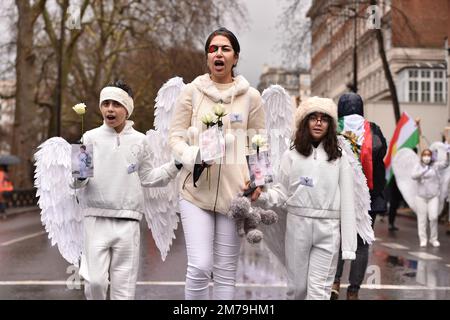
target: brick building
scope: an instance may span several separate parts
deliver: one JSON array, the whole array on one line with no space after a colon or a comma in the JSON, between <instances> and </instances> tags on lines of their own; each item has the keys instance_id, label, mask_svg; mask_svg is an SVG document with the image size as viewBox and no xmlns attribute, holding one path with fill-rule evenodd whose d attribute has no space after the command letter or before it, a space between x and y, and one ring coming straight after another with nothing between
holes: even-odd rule
<instances>
[{"instance_id":1,"label":"brick building","mask_svg":"<svg viewBox=\"0 0 450 320\"><path fill-rule=\"evenodd\" d=\"M450 111L447 106L448 94L448 86L446 76L447 65L446 61L445 40L449 33L449 20L450 0L423 1L419 0L387 0L379 1L378 10L380 14L385 48L391 71L396 85L401 111L406 111L413 117L421 118L422 132L428 144L439 139L449 119ZM311 19L312 44L311 77L311 94L331 97L337 102L340 95L348 90L353 81L353 50L356 38L357 56L357 80L358 90L365 102L365 116L380 125L387 139L391 139L395 126L395 119L390 94L378 50L378 45L374 31L368 27L367 1L347 0L314 0L307 14Z\"/></svg>"}]
</instances>

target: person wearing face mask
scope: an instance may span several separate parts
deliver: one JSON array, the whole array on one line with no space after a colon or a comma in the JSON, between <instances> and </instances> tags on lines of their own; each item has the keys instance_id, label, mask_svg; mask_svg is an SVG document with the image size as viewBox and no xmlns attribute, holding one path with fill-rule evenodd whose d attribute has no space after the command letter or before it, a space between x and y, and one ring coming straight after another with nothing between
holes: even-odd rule
<instances>
[{"instance_id":1,"label":"person wearing face mask","mask_svg":"<svg viewBox=\"0 0 450 320\"><path fill-rule=\"evenodd\" d=\"M421 154L421 158L419 163L417 163L412 173L412 178L418 181L418 194L416 198L418 227L418 234L421 247L426 247L428 239L427 238L427 220L429 220L430 228L430 244L434 247L439 247L440 245L438 238L438 219L439 197L440 188L439 185L439 170L448 166L449 162L449 155L447 152L447 161L444 163L433 162L431 149L424 149Z\"/></svg>"}]
</instances>

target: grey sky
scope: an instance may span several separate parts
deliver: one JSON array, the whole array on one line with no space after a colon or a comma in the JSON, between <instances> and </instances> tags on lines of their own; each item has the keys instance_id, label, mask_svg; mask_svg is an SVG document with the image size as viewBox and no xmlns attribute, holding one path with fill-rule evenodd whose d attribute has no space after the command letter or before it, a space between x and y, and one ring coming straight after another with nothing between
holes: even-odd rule
<instances>
[{"instance_id":1,"label":"grey sky","mask_svg":"<svg viewBox=\"0 0 450 320\"><path fill-rule=\"evenodd\" d=\"M252 86L256 87L264 64L279 66L281 65L281 59L282 55L276 49L280 42L278 40L281 35L281 29L276 25L279 21L281 12L286 2L282 0L245 0L249 15L248 28L245 30L235 29L235 33L239 40L241 47L241 54L238 66L238 72L244 76L249 81Z\"/></svg>"}]
</instances>

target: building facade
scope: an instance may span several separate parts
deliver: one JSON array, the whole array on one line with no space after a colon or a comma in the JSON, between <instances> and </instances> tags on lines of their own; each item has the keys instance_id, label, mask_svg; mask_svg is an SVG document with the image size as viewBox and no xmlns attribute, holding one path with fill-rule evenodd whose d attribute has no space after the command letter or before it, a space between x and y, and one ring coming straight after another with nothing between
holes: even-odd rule
<instances>
[{"instance_id":1,"label":"building facade","mask_svg":"<svg viewBox=\"0 0 450 320\"><path fill-rule=\"evenodd\" d=\"M310 75L308 71L304 70L287 70L283 68L275 67L270 67L266 65L263 68L263 69L257 89L262 93L263 91L271 85L277 84L283 87L292 98L293 104L296 107L301 101L310 96L311 90L310 86L311 84Z\"/></svg>"},{"instance_id":2,"label":"building facade","mask_svg":"<svg viewBox=\"0 0 450 320\"><path fill-rule=\"evenodd\" d=\"M418 0L386 0L378 1L379 5L375 8L380 17L379 21L384 37L384 45L389 65L395 81L401 112L405 111L414 118L420 118L422 132L426 144L441 140L444 129L448 123L450 110L447 106L448 88L445 39L448 35L449 0L422 1ZM354 49L356 43L357 71L357 84L358 92L365 100L365 116L380 125L387 139L391 138L396 125L392 103L379 52L378 44L372 21L374 11L367 8L367 1L347 0L314 0L307 14L311 19L312 46L311 75L311 94L329 97L337 102L340 96L350 88L353 83L354 67Z\"/></svg>"}]
</instances>

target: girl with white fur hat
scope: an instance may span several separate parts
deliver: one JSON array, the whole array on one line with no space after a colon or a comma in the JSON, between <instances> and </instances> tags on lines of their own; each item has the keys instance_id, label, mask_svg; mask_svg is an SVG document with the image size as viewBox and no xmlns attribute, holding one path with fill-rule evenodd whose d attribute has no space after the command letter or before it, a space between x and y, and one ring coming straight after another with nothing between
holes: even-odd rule
<instances>
[{"instance_id":1,"label":"girl with white fur hat","mask_svg":"<svg viewBox=\"0 0 450 320\"><path fill-rule=\"evenodd\" d=\"M287 218L285 242L286 265L288 274L288 299L316 299L329 300L339 254L339 246L342 239L342 259L355 260L357 239L352 172L348 159L339 146L337 136L337 106L331 99L316 97L312 97L302 103L296 111L296 130L292 148L283 154L278 175L279 182L264 192L255 191L251 198L266 206L287 206Z\"/></svg>"}]
</instances>

